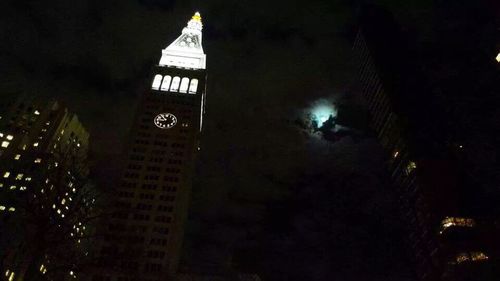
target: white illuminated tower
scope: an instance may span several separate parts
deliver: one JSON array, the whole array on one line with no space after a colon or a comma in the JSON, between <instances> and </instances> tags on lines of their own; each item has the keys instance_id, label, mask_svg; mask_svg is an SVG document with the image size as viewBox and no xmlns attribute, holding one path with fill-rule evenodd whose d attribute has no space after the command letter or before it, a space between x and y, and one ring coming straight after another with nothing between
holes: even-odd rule
<instances>
[{"instance_id":1,"label":"white illuminated tower","mask_svg":"<svg viewBox=\"0 0 500 281\"><path fill-rule=\"evenodd\" d=\"M202 25L200 13L195 13L178 38L162 51L162 56L151 77L150 89L142 95L135 117L127 147L123 173L117 191L112 218L103 232L105 238L99 250L101 269L93 275L92 280L110 280L115 281L140 280L157 281L172 280L178 265L182 244L194 169L199 143L204 108L206 77L206 58L202 46Z\"/></svg>"}]
</instances>

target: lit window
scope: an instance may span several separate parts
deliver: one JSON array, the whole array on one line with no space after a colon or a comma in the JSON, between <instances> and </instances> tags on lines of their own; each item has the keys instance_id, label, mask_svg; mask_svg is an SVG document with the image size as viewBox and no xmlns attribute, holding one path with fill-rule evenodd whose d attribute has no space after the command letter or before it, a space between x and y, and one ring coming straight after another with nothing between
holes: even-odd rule
<instances>
[{"instance_id":1,"label":"lit window","mask_svg":"<svg viewBox=\"0 0 500 281\"><path fill-rule=\"evenodd\" d=\"M0 137L3 137L5 135L2 133L0 133Z\"/></svg>"},{"instance_id":2,"label":"lit window","mask_svg":"<svg viewBox=\"0 0 500 281\"><path fill-rule=\"evenodd\" d=\"M168 91L168 89L169 89L172 78L170 75L166 75L163 79L161 86L161 90L164 91Z\"/></svg>"},{"instance_id":3,"label":"lit window","mask_svg":"<svg viewBox=\"0 0 500 281\"><path fill-rule=\"evenodd\" d=\"M61 214L61 210L59 209L57 209L57 213L60 214Z\"/></svg>"},{"instance_id":4,"label":"lit window","mask_svg":"<svg viewBox=\"0 0 500 281\"><path fill-rule=\"evenodd\" d=\"M406 169L406 174L409 175L413 172L416 168L417 167L415 162L411 161L409 162L408 163Z\"/></svg>"},{"instance_id":5,"label":"lit window","mask_svg":"<svg viewBox=\"0 0 500 281\"><path fill-rule=\"evenodd\" d=\"M24 175L23 174L19 174L16 176L16 180L22 180L22 179Z\"/></svg>"},{"instance_id":6,"label":"lit window","mask_svg":"<svg viewBox=\"0 0 500 281\"><path fill-rule=\"evenodd\" d=\"M13 138L13 136L11 135L7 135L6 138L8 140L12 140Z\"/></svg>"},{"instance_id":7,"label":"lit window","mask_svg":"<svg viewBox=\"0 0 500 281\"><path fill-rule=\"evenodd\" d=\"M500 63L500 52L499 52L496 57L496 61Z\"/></svg>"},{"instance_id":8,"label":"lit window","mask_svg":"<svg viewBox=\"0 0 500 281\"><path fill-rule=\"evenodd\" d=\"M25 191L26 190L26 186L21 186L20 189L21 191Z\"/></svg>"},{"instance_id":9,"label":"lit window","mask_svg":"<svg viewBox=\"0 0 500 281\"><path fill-rule=\"evenodd\" d=\"M488 258L489 257L482 252L471 252L470 254L472 261L476 261L487 260Z\"/></svg>"},{"instance_id":10,"label":"lit window","mask_svg":"<svg viewBox=\"0 0 500 281\"><path fill-rule=\"evenodd\" d=\"M33 145L34 147L38 147L39 143L37 142L36 141Z\"/></svg>"},{"instance_id":11,"label":"lit window","mask_svg":"<svg viewBox=\"0 0 500 281\"><path fill-rule=\"evenodd\" d=\"M399 151L395 151L393 155L393 158L397 158L399 154Z\"/></svg>"},{"instance_id":12,"label":"lit window","mask_svg":"<svg viewBox=\"0 0 500 281\"><path fill-rule=\"evenodd\" d=\"M156 74L158 75L155 75L152 85L152 89L157 90L159 89L162 79L162 75Z\"/></svg>"},{"instance_id":13,"label":"lit window","mask_svg":"<svg viewBox=\"0 0 500 281\"><path fill-rule=\"evenodd\" d=\"M66 201L64 198L61 200L61 204L64 205Z\"/></svg>"},{"instance_id":14,"label":"lit window","mask_svg":"<svg viewBox=\"0 0 500 281\"><path fill-rule=\"evenodd\" d=\"M13 212L15 211L15 208L14 207L10 207L8 210L8 211Z\"/></svg>"},{"instance_id":15,"label":"lit window","mask_svg":"<svg viewBox=\"0 0 500 281\"><path fill-rule=\"evenodd\" d=\"M26 176L25 181L31 181L31 177L27 177Z\"/></svg>"},{"instance_id":16,"label":"lit window","mask_svg":"<svg viewBox=\"0 0 500 281\"><path fill-rule=\"evenodd\" d=\"M3 176L4 178L8 178L10 176L10 172L6 171L8 172L5 172Z\"/></svg>"},{"instance_id":17,"label":"lit window","mask_svg":"<svg viewBox=\"0 0 500 281\"><path fill-rule=\"evenodd\" d=\"M38 158L34 160L34 163L41 163L42 159L40 158Z\"/></svg>"},{"instance_id":18,"label":"lit window","mask_svg":"<svg viewBox=\"0 0 500 281\"><path fill-rule=\"evenodd\" d=\"M3 141L1 145L1 147L4 147L5 148L9 146L9 142L7 141Z\"/></svg>"},{"instance_id":19,"label":"lit window","mask_svg":"<svg viewBox=\"0 0 500 281\"><path fill-rule=\"evenodd\" d=\"M473 227L475 226L475 222L472 218L468 218L447 217L446 218L442 220L441 225L440 234L441 234L447 229L451 227Z\"/></svg>"},{"instance_id":20,"label":"lit window","mask_svg":"<svg viewBox=\"0 0 500 281\"><path fill-rule=\"evenodd\" d=\"M15 190L17 187L15 185L11 185L13 186L10 186L10 190Z\"/></svg>"},{"instance_id":21,"label":"lit window","mask_svg":"<svg viewBox=\"0 0 500 281\"><path fill-rule=\"evenodd\" d=\"M481 261L488 260L489 258L487 255L482 252L471 252L467 253L461 253L457 255L452 263L459 264L464 262L475 261Z\"/></svg>"},{"instance_id":22,"label":"lit window","mask_svg":"<svg viewBox=\"0 0 500 281\"><path fill-rule=\"evenodd\" d=\"M5 206L1 205L0 206L0 211L3 211L7 208Z\"/></svg>"},{"instance_id":23,"label":"lit window","mask_svg":"<svg viewBox=\"0 0 500 281\"><path fill-rule=\"evenodd\" d=\"M180 77L177 76L173 78L172 83L170 89L171 92L177 92L179 88L180 81Z\"/></svg>"},{"instance_id":24,"label":"lit window","mask_svg":"<svg viewBox=\"0 0 500 281\"><path fill-rule=\"evenodd\" d=\"M189 93L196 93L197 91L198 83L198 79L192 79L189 87Z\"/></svg>"},{"instance_id":25,"label":"lit window","mask_svg":"<svg viewBox=\"0 0 500 281\"><path fill-rule=\"evenodd\" d=\"M179 92L184 93L186 93L188 91L189 83L189 78L185 77L183 77L181 82Z\"/></svg>"},{"instance_id":26,"label":"lit window","mask_svg":"<svg viewBox=\"0 0 500 281\"><path fill-rule=\"evenodd\" d=\"M40 112L37 110L35 110L34 113L36 115L40 115Z\"/></svg>"},{"instance_id":27,"label":"lit window","mask_svg":"<svg viewBox=\"0 0 500 281\"><path fill-rule=\"evenodd\" d=\"M20 154L16 154L14 158L15 160L19 160L21 156Z\"/></svg>"}]
</instances>

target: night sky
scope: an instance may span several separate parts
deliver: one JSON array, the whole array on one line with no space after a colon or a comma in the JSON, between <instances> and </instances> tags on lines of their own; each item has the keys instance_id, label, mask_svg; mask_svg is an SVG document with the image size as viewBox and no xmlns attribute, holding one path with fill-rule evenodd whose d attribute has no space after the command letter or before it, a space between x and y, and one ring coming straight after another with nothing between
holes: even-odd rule
<instances>
[{"instance_id":1,"label":"night sky","mask_svg":"<svg viewBox=\"0 0 500 281\"><path fill-rule=\"evenodd\" d=\"M312 132L301 125L316 104L325 104L334 108L344 106L352 108L350 116L364 116L355 109L359 101L349 93L354 71L350 52L355 24L357 1L338 0L322 1L223 1L127 0L103 1L93 0L15 1L0 1L0 97L13 97L21 94L38 95L64 101L90 131L94 179L104 189L117 174L117 165L109 165L119 161L125 138L128 134L138 95L149 87L152 66L159 61L161 51L177 37L194 11L199 10L203 19L203 45L207 58L208 85L207 107L201 153L194 188L182 270L200 272L228 267L243 271L257 273L265 280L413 280L403 240L402 223L398 221L397 201L389 183L384 165L384 155L375 138L361 126L341 137L326 139L318 132ZM377 1L393 12L405 29L416 35L416 43L425 44L437 13L430 1L388 1ZM359 124L361 120L348 120L346 125Z\"/></svg>"}]
</instances>

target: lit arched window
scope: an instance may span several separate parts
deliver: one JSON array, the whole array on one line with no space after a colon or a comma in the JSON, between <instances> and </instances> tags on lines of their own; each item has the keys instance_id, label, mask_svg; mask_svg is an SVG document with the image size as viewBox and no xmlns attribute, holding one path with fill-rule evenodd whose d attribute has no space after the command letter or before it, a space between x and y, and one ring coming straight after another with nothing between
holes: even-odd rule
<instances>
[{"instance_id":1,"label":"lit arched window","mask_svg":"<svg viewBox=\"0 0 500 281\"><path fill-rule=\"evenodd\" d=\"M175 76L172 81L172 83L170 89L171 92L177 92L179 88L180 81L180 77L176 76Z\"/></svg>"},{"instance_id":2,"label":"lit arched window","mask_svg":"<svg viewBox=\"0 0 500 281\"><path fill-rule=\"evenodd\" d=\"M161 90L164 91L168 91L170 84L171 80L172 80L171 76L167 75L163 78L163 81L161 85Z\"/></svg>"},{"instance_id":3,"label":"lit arched window","mask_svg":"<svg viewBox=\"0 0 500 281\"><path fill-rule=\"evenodd\" d=\"M192 79L189 87L189 93L195 93L197 92L198 80L199 79Z\"/></svg>"},{"instance_id":4,"label":"lit arched window","mask_svg":"<svg viewBox=\"0 0 500 281\"><path fill-rule=\"evenodd\" d=\"M179 92L186 93L188 89L189 83L189 78L185 77L183 77L181 82Z\"/></svg>"},{"instance_id":5,"label":"lit arched window","mask_svg":"<svg viewBox=\"0 0 500 281\"><path fill-rule=\"evenodd\" d=\"M161 83L162 77L163 76L158 74L156 75L155 75L152 85L152 89L157 90L159 89Z\"/></svg>"}]
</instances>

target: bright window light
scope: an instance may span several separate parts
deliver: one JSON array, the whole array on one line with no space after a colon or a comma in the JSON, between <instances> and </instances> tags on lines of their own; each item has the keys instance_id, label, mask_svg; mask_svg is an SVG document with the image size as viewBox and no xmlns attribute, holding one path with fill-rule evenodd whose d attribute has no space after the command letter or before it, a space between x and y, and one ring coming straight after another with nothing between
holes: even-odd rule
<instances>
[{"instance_id":1,"label":"bright window light","mask_svg":"<svg viewBox=\"0 0 500 281\"><path fill-rule=\"evenodd\" d=\"M184 93L186 93L188 89L189 85L189 78L185 77L183 77L181 82L179 92Z\"/></svg>"},{"instance_id":2,"label":"bright window light","mask_svg":"<svg viewBox=\"0 0 500 281\"><path fill-rule=\"evenodd\" d=\"M500 63L500 52L499 52L496 57L496 61Z\"/></svg>"},{"instance_id":3,"label":"bright window light","mask_svg":"<svg viewBox=\"0 0 500 281\"><path fill-rule=\"evenodd\" d=\"M19 160L21 156L20 154L16 154L14 158L15 160Z\"/></svg>"},{"instance_id":4,"label":"bright window light","mask_svg":"<svg viewBox=\"0 0 500 281\"><path fill-rule=\"evenodd\" d=\"M37 110L35 110L34 113L36 115L40 115L40 112Z\"/></svg>"},{"instance_id":5,"label":"bright window light","mask_svg":"<svg viewBox=\"0 0 500 281\"><path fill-rule=\"evenodd\" d=\"M34 163L41 163L42 159L40 158L38 158L34 160Z\"/></svg>"},{"instance_id":6,"label":"bright window light","mask_svg":"<svg viewBox=\"0 0 500 281\"><path fill-rule=\"evenodd\" d=\"M8 141L4 141L1 143L1 147L5 147L4 148L8 147L10 143Z\"/></svg>"},{"instance_id":7,"label":"bright window light","mask_svg":"<svg viewBox=\"0 0 500 281\"><path fill-rule=\"evenodd\" d=\"M157 90L159 89L162 79L162 75L156 74L158 75L155 75L152 85L152 89Z\"/></svg>"},{"instance_id":8,"label":"bright window light","mask_svg":"<svg viewBox=\"0 0 500 281\"><path fill-rule=\"evenodd\" d=\"M189 89L189 93L196 93L197 91L198 83L198 79L192 79L190 83Z\"/></svg>"},{"instance_id":9,"label":"bright window light","mask_svg":"<svg viewBox=\"0 0 500 281\"><path fill-rule=\"evenodd\" d=\"M7 135L6 139L7 137L7 140L12 140L13 138L13 136L11 135Z\"/></svg>"},{"instance_id":10,"label":"bright window light","mask_svg":"<svg viewBox=\"0 0 500 281\"><path fill-rule=\"evenodd\" d=\"M33 145L34 147L38 147L39 143L37 142L36 141Z\"/></svg>"},{"instance_id":11,"label":"bright window light","mask_svg":"<svg viewBox=\"0 0 500 281\"><path fill-rule=\"evenodd\" d=\"M171 92L177 92L179 88L180 81L180 77L177 76L173 78L172 83L170 89Z\"/></svg>"},{"instance_id":12,"label":"bright window light","mask_svg":"<svg viewBox=\"0 0 500 281\"><path fill-rule=\"evenodd\" d=\"M4 178L8 178L10 176L10 172L6 171L8 172L5 172L3 176Z\"/></svg>"},{"instance_id":13,"label":"bright window light","mask_svg":"<svg viewBox=\"0 0 500 281\"><path fill-rule=\"evenodd\" d=\"M3 211L7 208L5 206L1 205L0 206L0 211Z\"/></svg>"}]
</instances>

